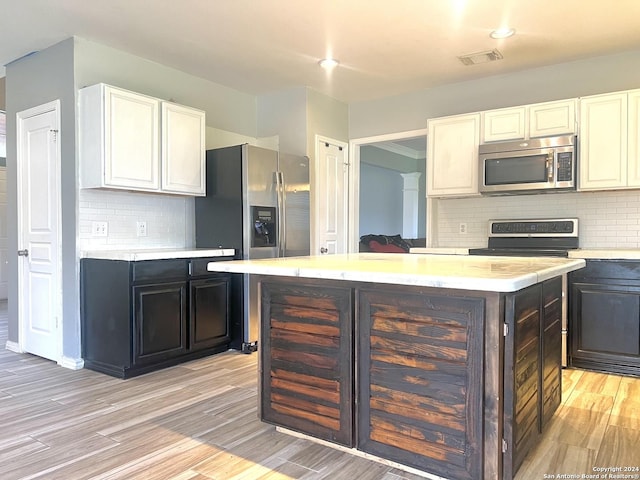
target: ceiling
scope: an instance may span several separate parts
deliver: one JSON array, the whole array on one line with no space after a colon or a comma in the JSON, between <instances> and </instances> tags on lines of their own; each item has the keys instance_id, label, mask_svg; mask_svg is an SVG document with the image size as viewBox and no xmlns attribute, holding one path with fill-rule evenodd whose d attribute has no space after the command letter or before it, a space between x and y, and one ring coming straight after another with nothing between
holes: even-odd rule
<instances>
[{"instance_id":1,"label":"ceiling","mask_svg":"<svg viewBox=\"0 0 640 480\"><path fill-rule=\"evenodd\" d=\"M74 35L128 52L241 91L257 95L298 86L307 86L347 103L370 100L456 82L640 48L640 0L449 0L47 0L0 0L0 65L5 65L31 52L40 50ZM504 59L493 62L464 67L457 56L498 48ZM490 30L507 24L516 29L516 35L506 40L494 40L489 37ZM341 62L329 75L318 66L318 59L330 55Z\"/></svg>"}]
</instances>

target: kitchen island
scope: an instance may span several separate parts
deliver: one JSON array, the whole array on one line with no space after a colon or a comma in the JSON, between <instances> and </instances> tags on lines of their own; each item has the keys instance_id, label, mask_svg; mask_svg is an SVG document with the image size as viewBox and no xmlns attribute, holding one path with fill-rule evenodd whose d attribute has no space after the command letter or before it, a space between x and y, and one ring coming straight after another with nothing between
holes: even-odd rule
<instances>
[{"instance_id":1,"label":"kitchen island","mask_svg":"<svg viewBox=\"0 0 640 480\"><path fill-rule=\"evenodd\" d=\"M585 266L584 259L532 258L368 253L210 263L208 270L260 275L261 297L260 379L261 383L260 415L264 421L427 473L434 478L463 479L511 479L540 436L561 401L560 333L562 275Z\"/></svg>"}]
</instances>

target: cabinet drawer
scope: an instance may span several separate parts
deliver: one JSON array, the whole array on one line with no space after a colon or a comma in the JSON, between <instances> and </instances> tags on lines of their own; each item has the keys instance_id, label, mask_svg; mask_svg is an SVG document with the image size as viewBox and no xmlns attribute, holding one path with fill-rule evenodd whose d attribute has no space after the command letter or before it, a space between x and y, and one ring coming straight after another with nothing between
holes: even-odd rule
<instances>
[{"instance_id":1,"label":"cabinet drawer","mask_svg":"<svg viewBox=\"0 0 640 480\"><path fill-rule=\"evenodd\" d=\"M571 273L570 278L574 281L593 281L593 279L624 280L624 282L596 282L599 283L618 283L626 285L640 286L640 261L636 260L586 260L586 267Z\"/></svg>"},{"instance_id":2,"label":"cabinet drawer","mask_svg":"<svg viewBox=\"0 0 640 480\"><path fill-rule=\"evenodd\" d=\"M132 280L134 283L149 282L154 282L159 280L176 279L186 279L188 272L188 260L184 259L170 259L166 260L151 260L134 262L132 265Z\"/></svg>"}]
</instances>

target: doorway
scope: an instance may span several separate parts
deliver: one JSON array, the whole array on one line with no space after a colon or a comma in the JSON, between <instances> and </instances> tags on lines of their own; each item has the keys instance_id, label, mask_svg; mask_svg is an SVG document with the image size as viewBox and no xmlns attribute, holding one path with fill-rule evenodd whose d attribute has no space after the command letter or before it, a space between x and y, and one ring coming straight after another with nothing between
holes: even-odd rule
<instances>
[{"instance_id":1,"label":"doorway","mask_svg":"<svg viewBox=\"0 0 640 480\"><path fill-rule=\"evenodd\" d=\"M17 196L18 232L18 295L19 349L58 362L61 357L61 310L62 300L60 254L60 172L61 154L59 138L60 112L60 101L55 101L17 113Z\"/></svg>"},{"instance_id":2,"label":"doorway","mask_svg":"<svg viewBox=\"0 0 640 480\"><path fill-rule=\"evenodd\" d=\"M7 242L7 200L6 189L7 185L6 168L6 115L4 111L0 111L0 301L5 301L7 298L8 283L7 264L7 253L8 249Z\"/></svg>"},{"instance_id":3,"label":"doorway","mask_svg":"<svg viewBox=\"0 0 640 480\"><path fill-rule=\"evenodd\" d=\"M316 134L315 138L314 187L314 207L311 217L313 219L310 255L325 254L340 254L349 252L349 236L350 172L348 144Z\"/></svg>"},{"instance_id":4,"label":"doorway","mask_svg":"<svg viewBox=\"0 0 640 480\"><path fill-rule=\"evenodd\" d=\"M353 199L354 234L352 240L352 251L367 250L366 245L360 244L360 238L370 235L399 236L414 246L424 246L426 242L427 207L426 202L426 129L352 140L351 144L354 169L357 173L354 188L356 192Z\"/></svg>"}]
</instances>

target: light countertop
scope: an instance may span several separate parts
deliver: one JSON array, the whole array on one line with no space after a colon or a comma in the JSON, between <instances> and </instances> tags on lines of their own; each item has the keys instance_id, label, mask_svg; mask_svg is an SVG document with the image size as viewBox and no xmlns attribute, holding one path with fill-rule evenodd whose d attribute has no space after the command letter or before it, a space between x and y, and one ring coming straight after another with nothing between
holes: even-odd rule
<instances>
[{"instance_id":1,"label":"light countertop","mask_svg":"<svg viewBox=\"0 0 640 480\"><path fill-rule=\"evenodd\" d=\"M453 247L411 247L409 253L424 254L432 254L455 255L469 255L469 248Z\"/></svg>"},{"instance_id":2,"label":"light countertop","mask_svg":"<svg viewBox=\"0 0 640 480\"><path fill-rule=\"evenodd\" d=\"M569 251L569 258L596 259L621 259L640 260L640 249L627 249L605 248L588 248L582 249L583 248Z\"/></svg>"},{"instance_id":3,"label":"light countertop","mask_svg":"<svg viewBox=\"0 0 640 480\"><path fill-rule=\"evenodd\" d=\"M131 261L153 260L166 259L209 257L223 257L227 256L232 257L235 255L235 249L187 249L161 248L159 249L149 249L111 250L105 250L85 251L81 253L82 258Z\"/></svg>"},{"instance_id":4,"label":"light countertop","mask_svg":"<svg viewBox=\"0 0 640 480\"><path fill-rule=\"evenodd\" d=\"M490 257L484 256L377 253L361 253L357 254L324 255L305 257L295 257L225 262L212 262L208 264L208 271L217 271L254 274L381 283L502 292L512 292L556 276L584 267L585 260L550 257Z\"/></svg>"},{"instance_id":5,"label":"light countertop","mask_svg":"<svg viewBox=\"0 0 640 480\"><path fill-rule=\"evenodd\" d=\"M599 248L581 248L569 250L568 257L582 259L619 259L640 260L640 249ZM417 254L469 255L469 248L455 247L414 247L410 249L410 253Z\"/></svg>"}]
</instances>

